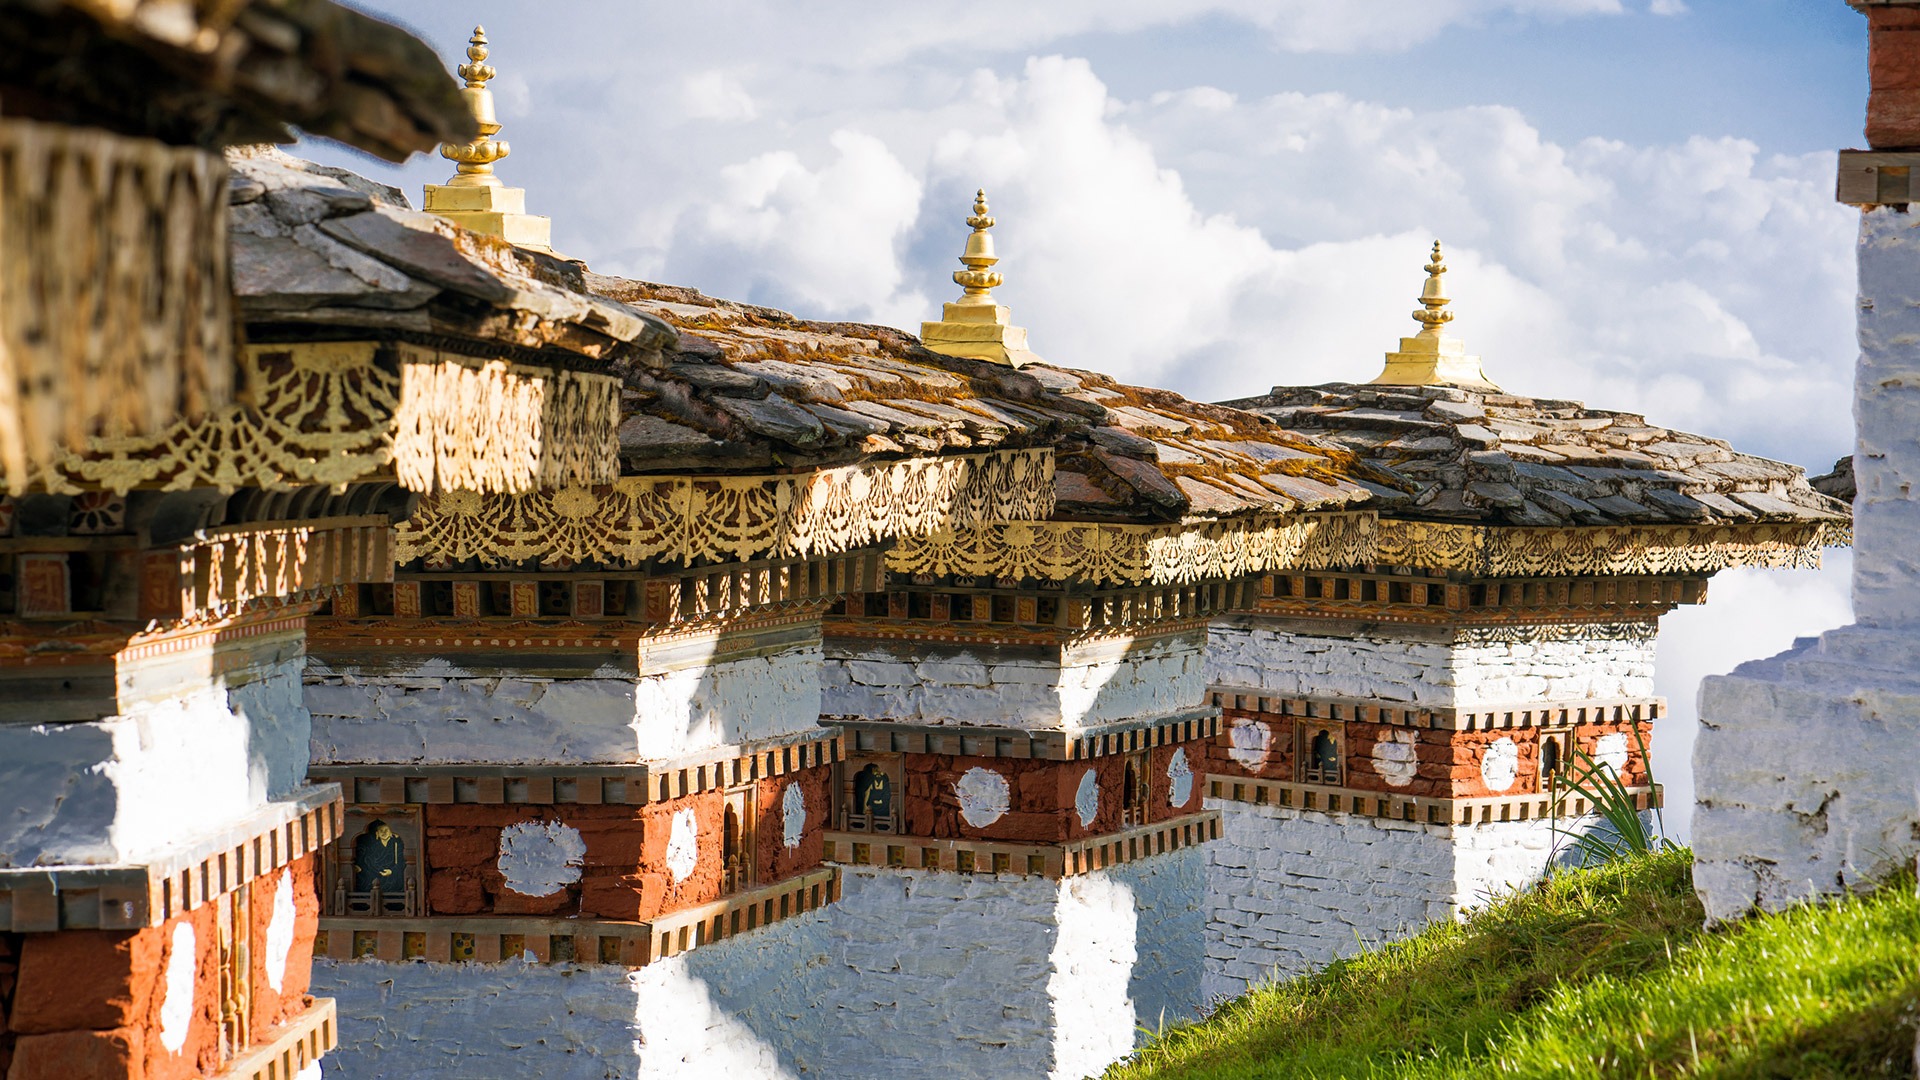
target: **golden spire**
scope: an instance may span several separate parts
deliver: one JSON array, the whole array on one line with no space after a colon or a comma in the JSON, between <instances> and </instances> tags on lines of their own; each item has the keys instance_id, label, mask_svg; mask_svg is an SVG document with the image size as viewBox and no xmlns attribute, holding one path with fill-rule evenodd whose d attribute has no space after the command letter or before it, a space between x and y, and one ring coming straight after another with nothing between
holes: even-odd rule
<instances>
[{"instance_id":1,"label":"golden spire","mask_svg":"<svg viewBox=\"0 0 1920 1080\"><path fill-rule=\"evenodd\" d=\"M1445 309L1451 299L1445 294L1442 276L1446 271L1441 242L1436 240L1433 245L1430 261L1424 267L1428 275L1419 299L1424 309L1412 312L1412 317L1423 326L1420 336L1437 337L1441 335L1441 327L1453 319L1455 314Z\"/></svg>"},{"instance_id":2,"label":"golden spire","mask_svg":"<svg viewBox=\"0 0 1920 1080\"><path fill-rule=\"evenodd\" d=\"M1454 317L1442 278L1447 271L1441 243L1435 240L1429 262L1424 267L1428 275L1419 298L1421 308L1411 315L1422 327L1414 337L1401 337L1399 351L1387 353L1385 368L1371 383L1380 385L1441 385L1496 392L1500 389L1485 377L1479 357L1465 354L1465 344L1442 330Z\"/></svg>"},{"instance_id":3,"label":"golden spire","mask_svg":"<svg viewBox=\"0 0 1920 1080\"><path fill-rule=\"evenodd\" d=\"M990 213L984 189L977 192L972 215L965 219L972 231L959 258L965 268L952 274L953 281L964 289L959 301L945 304L941 321L922 322L922 342L933 352L1019 366L1040 360L1027 349L1026 329L1010 325L1010 312L993 297L991 290L1004 282L1003 276L992 268L998 261L990 231L996 223Z\"/></svg>"},{"instance_id":4,"label":"golden spire","mask_svg":"<svg viewBox=\"0 0 1920 1080\"><path fill-rule=\"evenodd\" d=\"M476 121L480 136L467 144L442 144L440 154L457 164L457 173L443 185L426 185L424 208L472 231L494 235L524 248L551 253L551 226L548 218L525 214L525 189L505 187L494 173L493 165L511 154L509 143L492 137L501 130L489 84L498 72L488 63L489 43L483 26L475 26L465 53L469 61L456 69L465 84L461 92Z\"/></svg>"},{"instance_id":5,"label":"golden spire","mask_svg":"<svg viewBox=\"0 0 1920 1080\"><path fill-rule=\"evenodd\" d=\"M989 230L995 225L995 219L991 217L984 190L979 189L973 207L973 214L965 220L973 231L968 238L963 253L959 258L966 268L952 273L952 280L963 287L963 294L957 304L964 306L992 306L996 304L990 290L1004 283L1003 275L989 269L998 262Z\"/></svg>"},{"instance_id":6,"label":"golden spire","mask_svg":"<svg viewBox=\"0 0 1920 1080\"><path fill-rule=\"evenodd\" d=\"M496 186L501 183L493 173L493 164L511 154L509 143L492 138L502 127L497 120L492 93L485 85L498 74L486 61L489 55L488 42L483 26L475 26L466 52L469 62L458 66L457 73L466 82L462 92L477 123L480 135L474 142L463 144L443 144L440 149L441 156L457 163L457 174L447 182L449 186Z\"/></svg>"}]
</instances>

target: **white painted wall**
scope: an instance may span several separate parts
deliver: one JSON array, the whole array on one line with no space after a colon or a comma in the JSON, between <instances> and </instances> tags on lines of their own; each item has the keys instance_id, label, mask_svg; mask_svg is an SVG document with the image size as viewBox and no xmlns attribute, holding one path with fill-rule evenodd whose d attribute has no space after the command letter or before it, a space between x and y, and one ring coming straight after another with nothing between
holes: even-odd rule
<instances>
[{"instance_id":1,"label":"white painted wall","mask_svg":"<svg viewBox=\"0 0 1920 1080\"><path fill-rule=\"evenodd\" d=\"M1540 879L1556 849L1551 823L1545 820L1452 827L1207 799L1207 807L1222 810L1223 838L1208 845L1206 960L1202 991L1209 1004L1238 995L1259 982L1302 974L1381 943L1402 937ZM1578 828L1590 823L1561 823L1562 828Z\"/></svg>"},{"instance_id":2,"label":"white painted wall","mask_svg":"<svg viewBox=\"0 0 1920 1080\"><path fill-rule=\"evenodd\" d=\"M1694 746L1696 886L1712 920L1733 918L1755 907L1769 909L1871 883L1920 852L1920 719L1920 512L1920 349L1920 217L1883 208L1863 213L1857 253L1860 291L1855 403L1857 431L1853 577L1854 624L1797 643L1790 651L1703 682L1700 699L1701 728Z\"/></svg>"},{"instance_id":3,"label":"white painted wall","mask_svg":"<svg viewBox=\"0 0 1920 1080\"><path fill-rule=\"evenodd\" d=\"M169 846L222 828L303 781L306 769L307 722L300 694L301 659L288 659L224 681L181 687L174 698L158 698L126 713L89 722L0 728L0 867L137 861Z\"/></svg>"},{"instance_id":4,"label":"white painted wall","mask_svg":"<svg viewBox=\"0 0 1920 1080\"><path fill-rule=\"evenodd\" d=\"M1447 636L1419 630L1401 636L1385 631L1347 636L1302 633L1254 617L1217 622L1211 628L1207 653L1207 678L1211 684L1268 690L1278 694L1364 698L1456 707L1517 702L1652 696L1655 642L1651 632L1620 632L1613 628L1542 628L1533 640L1502 641L1495 635L1469 631Z\"/></svg>"},{"instance_id":5,"label":"white painted wall","mask_svg":"<svg viewBox=\"0 0 1920 1080\"><path fill-rule=\"evenodd\" d=\"M827 908L632 971L606 966L389 963L316 959L312 993L337 999L344 1042L325 1059L327 1077L408 1077L541 1076L542 1080L834 1076L938 1080L1053 1078L1077 1080L1133 1049L1138 1026L1194 1016L1203 962L1205 851L1193 848L1062 883L1036 878L875 869L846 871L843 900Z\"/></svg>"},{"instance_id":6,"label":"white painted wall","mask_svg":"<svg viewBox=\"0 0 1920 1080\"><path fill-rule=\"evenodd\" d=\"M1160 716L1201 706L1205 693L1205 633L1198 631L1143 640L1113 639L1057 650L979 650L932 643L829 643L822 676L822 710L825 714L925 724L979 725L1071 730L1101 724Z\"/></svg>"},{"instance_id":7,"label":"white painted wall","mask_svg":"<svg viewBox=\"0 0 1920 1080\"><path fill-rule=\"evenodd\" d=\"M312 661L307 672L306 701L313 714L312 759L314 763L528 764L629 763L675 757L719 746L813 730L819 721L821 649L816 643L773 653L646 674L607 671L580 678L529 677L502 670L469 671L442 660L376 671Z\"/></svg>"}]
</instances>

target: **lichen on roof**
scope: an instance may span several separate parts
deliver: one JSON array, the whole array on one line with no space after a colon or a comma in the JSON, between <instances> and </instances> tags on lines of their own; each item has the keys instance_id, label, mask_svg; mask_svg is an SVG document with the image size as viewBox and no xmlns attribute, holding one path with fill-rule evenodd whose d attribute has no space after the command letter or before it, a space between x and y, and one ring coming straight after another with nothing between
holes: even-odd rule
<instances>
[{"instance_id":1,"label":"lichen on roof","mask_svg":"<svg viewBox=\"0 0 1920 1080\"><path fill-rule=\"evenodd\" d=\"M933 353L909 334L881 326L800 320L785 312L707 297L691 289L589 275L589 287L667 322L678 334L658 369L633 371L621 449L630 471L830 465L868 456L962 452L1001 447L1054 446L1059 518L1154 522L1345 508L1362 502L1393 481L1348 452L1288 433L1240 411L1195 402L1168 391L1130 386L1099 374L1035 363L1016 369L995 362Z\"/></svg>"},{"instance_id":2,"label":"lichen on roof","mask_svg":"<svg viewBox=\"0 0 1920 1080\"><path fill-rule=\"evenodd\" d=\"M1278 426L1344 447L1401 480L1402 493L1387 493L1374 505L1384 515L1426 520L1532 526L1567 526L1683 523L1847 522L1847 505L1813 488L1799 467L1740 453L1723 441L1649 424L1641 415L1588 408L1580 403L1444 387L1329 384L1315 387L1275 387L1271 393L1226 403L1259 413Z\"/></svg>"}]
</instances>

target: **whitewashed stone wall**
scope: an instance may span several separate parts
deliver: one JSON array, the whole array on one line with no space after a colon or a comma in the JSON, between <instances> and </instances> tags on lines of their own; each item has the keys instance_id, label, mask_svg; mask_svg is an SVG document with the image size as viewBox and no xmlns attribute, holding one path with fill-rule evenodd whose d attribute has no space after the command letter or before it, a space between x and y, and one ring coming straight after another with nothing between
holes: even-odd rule
<instances>
[{"instance_id":1,"label":"whitewashed stone wall","mask_svg":"<svg viewBox=\"0 0 1920 1080\"><path fill-rule=\"evenodd\" d=\"M1070 730L1095 725L1160 716L1199 707L1205 696L1205 633L1197 631L1136 641L1124 638L1078 645L1057 651L1003 649L979 650L932 643L829 643L822 676L822 710L826 715L856 716L910 723L1003 726Z\"/></svg>"},{"instance_id":2,"label":"whitewashed stone wall","mask_svg":"<svg viewBox=\"0 0 1920 1080\"><path fill-rule=\"evenodd\" d=\"M1204 851L1191 849L1064 883L1035 878L889 870L848 870L840 903L629 972L609 967L316 961L313 993L338 1000L343 1044L324 1060L328 1078L538 1076L547 1079L882 1076L904 1080L1083 1077L1133 1049L1138 1025L1194 1016L1202 964Z\"/></svg>"},{"instance_id":3,"label":"whitewashed stone wall","mask_svg":"<svg viewBox=\"0 0 1920 1080\"><path fill-rule=\"evenodd\" d=\"M1211 629L1207 653L1207 679L1211 684L1262 689L1285 694L1365 698L1459 707L1522 701L1652 696L1655 643L1652 628L1639 625L1535 628L1526 636L1511 630L1438 632L1410 628L1403 633L1373 633L1344 636L1311 632L1272 620L1241 618L1216 622Z\"/></svg>"},{"instance_id":4,"label":"whitewashed stone wall","mask_svg":"<svg viewBox=\"0 0 1920 1080\"><path fill-rule=\"evenodd\" d=\"M1209 799L1206 806L1222 810L1222 837L1209 845L1207 956L1202 992L1210 1003L1237 996L1259 982L1300 974L1453 914L1455 860L1445 827L1316 813Z\"/></svg>"},{"instance_id":5,"label":"whitewashed stone wall","mask_svg":"<svg viewBox=\"0 0 1920 1080\"><path fill-rule=\"evenodd\" d=\"M1207 956L1202 992L1210 1004L1238 995L1257 983L1302 974L1375 945L1403 937L1538 880L1546 871L1557 843L1547 820L1457 827L1322 813L1209 799L1206 806L1223 811L1223 837L1204 848L1209 854Z\"/></svg>"},{"instance_id":6,"label":"whitewashed stone wall","mask_svg":"<svg viewBox=\"0 0 1920 1080\"><path fill-rule=\"evenodd\" d=\"M817 642L764 655L704 663L678 663L669 670L648 673L608 669L573 678L523 675L507 670L470 671L443 660L375 670L312 661L307 674L306 701L313 714L311 756L314 764L373 762L507 764L618 763L667 758L715 747L816 729L820 711L819 675L823 657Z\"/></svg>"},{"instance_id":7,"label":"whitewashed stone wall","mask_svg":"<svg viewBox=\"0 0 1920 1080\"><path fill-rule=\"evenodd\" d=\"M1920 674L1920 492L1920 252L1920 216L1880 208L1863 213L1857 253L1859 282L1855 476L1853 594L1856 622L1703 683L1700 701L1701 729L1695 744L1694 880L1711 920L1729 919L1756 907L1768 909L1871 882L1920 853Z\"/></svg>"},{"instance_id":8,"label":"whitewashed stone wall","mask_svg":"<svg viewBox=\"0 0 1920 1080\"><path fill-rule=\"evenodd\" d=\"M90 722L40 725L0 725L0 867L137 861L183 840L217 830L303 782L307 757L307 715L301 701L301 658L289 658L206 686L182 687L174 698L160 697L121 714Z\"/></svg>"}]
</instances>

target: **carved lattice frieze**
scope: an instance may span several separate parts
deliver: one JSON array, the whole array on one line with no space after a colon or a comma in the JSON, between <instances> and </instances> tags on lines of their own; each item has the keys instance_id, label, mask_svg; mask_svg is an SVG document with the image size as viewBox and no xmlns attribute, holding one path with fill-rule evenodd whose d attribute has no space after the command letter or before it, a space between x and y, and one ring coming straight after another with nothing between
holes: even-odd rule
<instances>
[{"instance_id":1,"label":"carved lattice frieze","mask_svg":"<svg viewBox=\"0 0 1920 1080\"><path fill-rule=\"evenodd\" d=\"M92 438L84 452L61 454L41 478L48 491L215 488L281 490L313 484L343 485L392 472L410 490L455 489L515 493L544 485L603 482L617 475L618 383L611 377L530 367L468 357L407 343L308 342L248 347L242 358L248 391L242 400L198 419L180 419L158 434Z\"/></svg>"},{"instance_id":2,"label":"carved lattice frieze","mask_svg":"<svg viewBox=\"0 0 1920 1080\"><path fill-rule=\"evenodd\" d=\"M79 446L91 435L126 436L161 432L174 419L227 404L234 381L232 304L227 241L227 164L215 154L97 130L8 119L0 121L0 482L10 492L24 491L34 472L66 447Z\"/></svg>"},{"instance_id":3,"label":"carved lattice frieze","mask_svg":"<svg viewBox=\"0 0 1920 1080\"><path fill-rule=\"evenodd\" d=\"M1291 567L1348 566L1370 561L1374 516L1365 512L1292 516L1262 515L1227 521L1147 526L1080 522L1021 521L938 532L923 538L902 541L889 555L889 569L900 574L953 575L1010 579L1135 584L1181 584Z\"/></svg>"},{"instance_id":4,"label":"carved lattice frieze","mask_svg":"<svg viewBox=\"0 0 1920 1080\"><path fill-rule=\"evenodd\" d=\"M1573 528L1488 527L1394 520L1381 521L1373 562L1498 577L1550 575L1657 575L1712 572L1735 567L1818 568L1821 548L1842 539L1825 524L1813 521L1784 524L1655 525Z\"/></svg>"},{"instance_id":5,"label":"carved lattice frieze","mask_svg":"<svg viewBox=\"0 0 1920 1080\"><path fill-rule=\"evenodd\" d=\"M785 475L626 477L601 488L577 486L519 496L489 496L456 491L423 500L415 515L396 529L397 559L402 565L418 558L477 559L489 565L568 561L635 565L649 560L739 562L756 559L814 557L980 523L1051 514L1053 501L1053 457L1049 449L1025 449L973 455L880 462Z\"/></svg>"}]
</instances>

